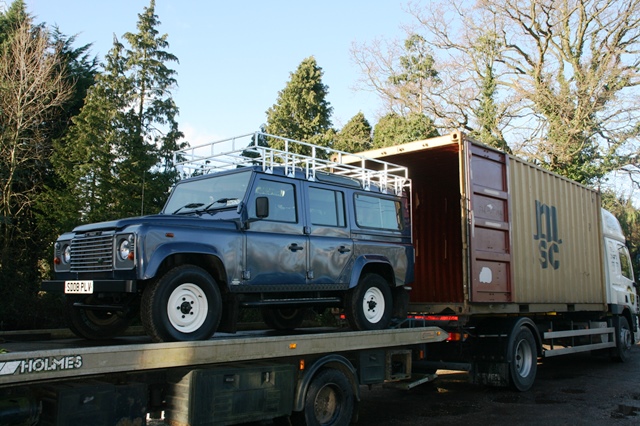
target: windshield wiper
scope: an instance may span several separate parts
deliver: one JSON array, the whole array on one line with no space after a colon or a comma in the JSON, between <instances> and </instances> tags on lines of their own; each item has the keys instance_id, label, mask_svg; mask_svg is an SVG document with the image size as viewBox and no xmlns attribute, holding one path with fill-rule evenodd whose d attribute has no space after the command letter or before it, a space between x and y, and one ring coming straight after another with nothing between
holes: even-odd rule
<instances>
[{"instance_id":1,"label":"windshield wiper","mask_svg":"<svg viewBox=\"0 0 640 426\"><path fill-rule=\"evenodd\" d=\"M199 214L206 212L208 212L215 204L222 203L227 203L230 201L238 201L238 198L221 198L209 204L205 207L201 209L197 209L195 212Z\"/></svg>"},{"instance_id":2,"label":"windshield wiper","mask_svg":"<svg viewBox=\"0 0 640 426\"><path fill-rule=\"evenodd\" d=\"M204 205L204 203L189 203L179 208L172 213L173 215L178 214L181 210L186 208L193 209L200 207Z\"/></svg>"}]
</instances>

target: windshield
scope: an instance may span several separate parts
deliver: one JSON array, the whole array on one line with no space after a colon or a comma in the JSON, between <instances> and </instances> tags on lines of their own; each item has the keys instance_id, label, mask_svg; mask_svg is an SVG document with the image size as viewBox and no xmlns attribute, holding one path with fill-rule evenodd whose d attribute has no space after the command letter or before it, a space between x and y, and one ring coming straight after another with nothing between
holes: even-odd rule
<instances>
[{"instance_id":1,"label":"windshield","mask_svg":"<svg viewBox=\"0 0 640 426\"><path fill-rule=\"evenodd\" d=\"M163 213L168 214L187 214L196 212L216 210L222 208L236 206L243 200L251 175L250 171L216 176L215 174L208 178L182 182L176 185L171 195L164 208Z\"/></svg>"}]
</instances>

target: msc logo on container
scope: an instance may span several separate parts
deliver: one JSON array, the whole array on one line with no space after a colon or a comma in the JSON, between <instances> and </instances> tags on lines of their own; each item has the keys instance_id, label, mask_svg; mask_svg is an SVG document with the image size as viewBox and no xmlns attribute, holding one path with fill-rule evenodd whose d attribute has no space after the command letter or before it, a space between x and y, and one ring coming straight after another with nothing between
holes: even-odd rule
<instances>
[{"instance_id":1,"label":"msc logo on container","mask_svg":"<svg viewBox=\"0 0 640 426\"><path fill-rule=\"evenodd\" d=\"M557 210L555 206L550 206L542 203L536 199L535 206L536 231L533 236L535 241L538 241L539 260L543 269L551 267L555 270L559 269L560 265L559 254L559 247L562 242L558 234L558 229Z\"/></svg>"}]
</instances>

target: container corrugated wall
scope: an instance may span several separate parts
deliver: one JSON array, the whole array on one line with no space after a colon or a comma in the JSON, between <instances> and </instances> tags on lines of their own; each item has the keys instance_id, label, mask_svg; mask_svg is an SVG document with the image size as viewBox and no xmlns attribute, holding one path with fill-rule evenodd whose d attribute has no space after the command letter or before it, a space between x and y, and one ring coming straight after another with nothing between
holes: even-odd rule
<instances>
[{"instance_id":1,"label":"container corrugated wall","mask_svg":"<svg viewBox=\"0 0 640 426\"><path fill-rule=\"evenodd\" d=\"M519 160L511 157L509 166L511 217L512 224L513 302L520 304L591 304L604 302L600 222L600 198L597 192Z\"/></svg>"}]
</instances>

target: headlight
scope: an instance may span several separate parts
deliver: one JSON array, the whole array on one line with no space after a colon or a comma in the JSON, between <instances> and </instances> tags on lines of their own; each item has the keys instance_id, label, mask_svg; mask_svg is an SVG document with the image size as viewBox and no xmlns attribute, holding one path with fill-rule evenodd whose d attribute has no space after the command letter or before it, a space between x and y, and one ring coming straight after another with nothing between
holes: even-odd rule
<instances>
[{"instance_id":1,"label":"headlight","mask_svg":"<svg viewBox=\"0 0 640 426\"><path fill-rule=\"evenodd\" d=\"M62 258L62 262L67 265L70 263L71 257L71 249L70 245L64 245L63 247Z\"/></svg>"},{"instance_id":2,"label":"headlight","mask_svg":"<svg viewBox=\"0 0 640 426\"><path fill-rule=\"evenodd\" d=\"M118 250L118 254L121 261L133 260L134 256L134 236L130 234L127 238L123 238L119 243Z\"/></svg>"}]
</instances>

